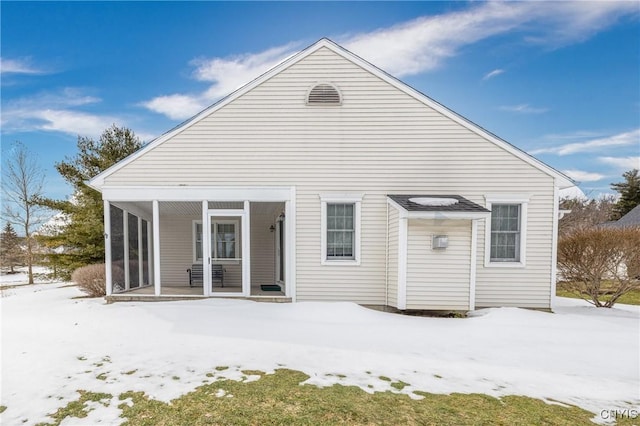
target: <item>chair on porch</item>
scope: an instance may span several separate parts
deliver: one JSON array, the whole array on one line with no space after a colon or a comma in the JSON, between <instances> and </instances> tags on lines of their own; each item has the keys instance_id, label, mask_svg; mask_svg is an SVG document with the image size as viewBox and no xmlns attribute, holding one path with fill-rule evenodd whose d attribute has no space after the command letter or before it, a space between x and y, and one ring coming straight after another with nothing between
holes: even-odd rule
<instances>
[{"instance_id":1,"label":"chair on porch","mask_svg":"<svg viewBox=\"0 0 640 426\"><path fill-rule=\"evenodd\" d=\"M190 287L197 285L203 285L203 264L192 264L191 268L187 270L189 277L189 283ZM221 287L224 287L224 271L222 265L214 264L211 265L212 283L214 287L216 282L219 282Z\"/></svg>"}]
</instances>

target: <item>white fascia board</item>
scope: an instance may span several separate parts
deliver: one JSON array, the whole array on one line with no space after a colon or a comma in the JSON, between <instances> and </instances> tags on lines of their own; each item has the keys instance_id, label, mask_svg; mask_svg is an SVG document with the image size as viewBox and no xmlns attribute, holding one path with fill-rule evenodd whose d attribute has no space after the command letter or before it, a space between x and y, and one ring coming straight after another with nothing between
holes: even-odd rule
<instances>
[{"instance_id":1,"label":"white fascia board","mask_svg":"<svg viewBox=\"0 0 640 426\"><path fill-rule=\"evenodd\" d=\"M115 201L193 201L208 200L231 201L243 201L248 200L256 202L274 202L289 201L291 194L291 187L217 187L195 186L110 186L102 188L103 199Z\"/></svg>"},{"instance_id":2,"label":"white fascia board","mask_svg":"<svg viewBox=\"0 0 640 426\"><path fill-rule=\"evenodd\" d=\"M418 219L463 220L482 219L490 216L490 212L475 212L459 211L455 212L437 211L409 211L390 198L387 197L387 203L397 210L399 214L399 218Z\"/></svg>"},{"instance_id":3,"label":"white fascia board","mask_svg":"<svg viewBox=\"0 0 640 426\"><path fill-rule=\"evenodd\" d=\"M409 219L428 219L451 220L464 220L481 219L489 217L491 213L489 212L466 212L462 211L458 212L447 212L409 211L407 215Z\"/></svg>"}]
</instances>

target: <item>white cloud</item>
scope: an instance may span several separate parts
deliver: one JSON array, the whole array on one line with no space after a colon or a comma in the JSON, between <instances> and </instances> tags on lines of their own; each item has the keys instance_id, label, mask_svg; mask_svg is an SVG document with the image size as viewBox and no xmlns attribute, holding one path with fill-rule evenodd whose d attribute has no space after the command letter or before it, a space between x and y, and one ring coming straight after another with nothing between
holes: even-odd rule
<instances>
[{"instance_id":1,"label":"white cloud","mask_svg":"<svg viewBox=\"0 0 640 426\"><path fill-rule=\"evenodd\" d=\"M70 134L75 136L80 135L93 137L101 134L103 130L112 124L122 122L118 117L108 115L94 114L73 109L78 107L101 102L100 98L84 94L82 89L74 88L66 88L56 92L44 92L30 97L26 97L13 100L4 105L1 119L2 133L8 133L39 130L48 131L55 131Z\"/></svg>"},{"instance_id":2,"label":"white cloud","mask_svg":"<svg viewBox=\"0 0 640 426\"><path fill-rule=\"evenodd\" d=\"M156 97L141 104L151 111L163 114L174 120L189 118L224 96L231 93L270 69L294 53L295 53L296 44L287 44L287 45L274 48L255 54L245 54L225 58L201 59L192 60L191 65L196 67L193 73L194 79L205 82L212 83L207 90L199 94L175 94Z\"/></svg>"},{"instance_id":3,"label":"white cloud","mask_svg":"<svg viewBox=\"0 0 640 426\"><path fill-rule=\"evenodd\" d=\"M472 6L464 10L419 18L387 28L354 36L344 43L346 47L392 74L400 76L415 74L437 68L447 59L457 54L461 48L493 36L517 31L523 33L525 41L555 47L583 40L609 26L625 15L638 13L637 5L632 2L547 2L543 4L536 2L488 2Z\"/></svg>"},{"instance_id":4,"label":"white cloud","mask_svg":"<svg viewBox=\"0 0 640 426\"><path fill-rule=\"evenodd\" d=\"M502 69L496 69L486 74L482 79L483 80L488 80L497 76L504 73L505 71Z\"/></svg>"},{"instance_id":5,"label":"white cloud","mask_svg":"<svg viewBox=\"0 0 640 426\"><path fill-rule=\"evenodd\" d=\"M631 156L627 157L598 157L598 161L610 165L614 166L620 169L628 170L633 169L640 169L640 156Z\"/></svg>"},{"instance_id":6,"label":"white cloud","mask_svg":"<svg viewBox=\"0 0 640 426\"><path fill-rule=\"evenodd\" d=\"M517 32L525 42L554 47L581 41L611 25L625 15L638 15L638 10L635 2L531 2L487 2L472 5L462 10L421 17L389 27L368 32L339 37L338 41L348 49L391 74L401 77L420 73L438 68L449 58L457 55L462 48L493 36ZM192 61L191 65L195 66L194 79L212 84L200 93L163 95L141 103L146 108L174 119L188 118L216 100L255 78L293 53L297 45L291 43L261 52L221 58L199 59ZM534 109L528 113L545 112Z\"/></svg>"},{"instance_id":7,"label":"white cloud","mask_svg":"<svg viewBox=\"0 0 640 426\"><path fill-rule=\"evenodd\" d=\"M33 66L28 58L14 59L0 58L0 74L45 74L46 71Z\"/></svg>"},{"instance_id":8,"label":"white cloud","mask_svg":"<svg viewBox=\"0 0 640 426\"><path fill-rule=\"evenodd\" d=\"M598 181L602 179L606 176L599 173L589 172L572 169L573 170L563 170L562 172L574 180L580 182L589 182Z\"/></svg>"},{"instance_id":9,"label":"white cloud","mask_svg":"<svg viewBox=\"0 0 640 426\"><path fill-rule=\"evenodd\" d=\"M550 153L562 156L572 154L584 152L593 152L614 147L629 146L634 145L640 146L640 129L636 129L631 131L618 134L607 137L595 139L584 142L579 142L561 145L556 147L543 148L531 151L532 154Z\"/></svg>"},{"instance_id":10,"label":"white cloud","mask_svg":"<svg viewBox=\"0 0 640 426\"><path fill-rule=\"evenodd\" d=\"M160 96L142 103L143 106L152 111L165 115L171 119L178 120L185 119L196 114L208 105L205 96L173 94L173 95Z\"/></svg>"},{"instance_id":11,"label":"white cloud","mask_svg":"<svg viewBox=\"0 0 640 426\"><path fill-rule=\"evenodd\" d=\"M501 110L518 113L527 114L539 114L547 112L549 108L539 108L533 107L528 104L518 104L520 105L506 106L502 106L498 108Z\"/></svg>"}]
</instances>

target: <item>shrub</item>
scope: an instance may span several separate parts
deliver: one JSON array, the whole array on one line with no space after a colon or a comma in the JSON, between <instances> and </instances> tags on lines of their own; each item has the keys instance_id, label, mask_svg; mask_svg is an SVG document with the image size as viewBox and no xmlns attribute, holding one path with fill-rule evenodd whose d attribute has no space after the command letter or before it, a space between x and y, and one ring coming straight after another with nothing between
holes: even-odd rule
<instances>
[{"instance_id":1,"label":"shrub","mask_svg":"<svg viewBox=\"0 0 640 426\"><path fill-rule=\"evenodd\" d=\"M72 275L72 281L76 283L82 291L90 297L100 297L106 295L105 278L105 264L94 264L90 265L84 266L75 270Z\"/></svg>"},{"instance_id":2,"label":"shrub","mask_svg":"<svg viewBox=\"0 0 640 426\"><path fill-rule=\"evenodd\" d=\"M560 238L558 245L558 270L565 281L560 286L566 290L576 294L598 307L612 307L622 295L640 288L640 228L615 228L599 227L578 229L571 233Z\"/></svg>"}]
</instances>

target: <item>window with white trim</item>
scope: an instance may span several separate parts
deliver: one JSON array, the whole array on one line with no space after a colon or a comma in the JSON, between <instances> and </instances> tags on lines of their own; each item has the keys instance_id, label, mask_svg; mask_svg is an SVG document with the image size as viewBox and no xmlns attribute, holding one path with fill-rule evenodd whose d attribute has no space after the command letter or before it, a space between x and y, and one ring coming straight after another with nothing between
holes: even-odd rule
<instances>
[{"instance_id":1,"label":"window with white trim","mask_svg":"<svg viewBox=\"0 0 640 426\"><path fill-rule=\"evenodd\" d=\"M353 260L355 255L355 203L327 203L327 259Z\"/></svg>"},{"instance_id":2,"label":"window with white trim","mask_svg":"<svg viewBox=\"0 0 640 426\"><path fill-rule=\"evenodd\" d=\"M221 260L238 260L238 221L228 220L213 220L211 226L211 255L212 261ZM202 241L203 229L201 221L193 221L193 259L194 263L200 263L203 259Z\"/></svg>"},{"instance_id":3,"label":"window with white trim","mask_svg":"<svg viewBox=\"0 0 640 426\"><path fill-rule=\"evenodd\" d=\"M360 216L362 195L354 195L344 194L330 195L321 195L322 233L321 237L321 248L322 264L359 264L360 260Z\"/></svg>"},{"instance_id":4,"label":"window with white trim","mask_svg":"<svg viewBox=\"0 0 640 426\"><path fill-rule=\"evenodd\" d=\"M524 267L525 263L526 235L527 215L529 196L512 194L485 195L486 206L491 212L491 216L486 220L485 259L485 266Z\"/></svg>"},{"instance_id":5,"label":"window with white trim","mask_svg":"<svg viewBox=\"0 0 640 426\"><path fill-rule=\"evenodd\" d=\"M521 238L520 204L492 204L491 223L490 262L520 262L520 236Z\"/></svg>"}]
</instances>

